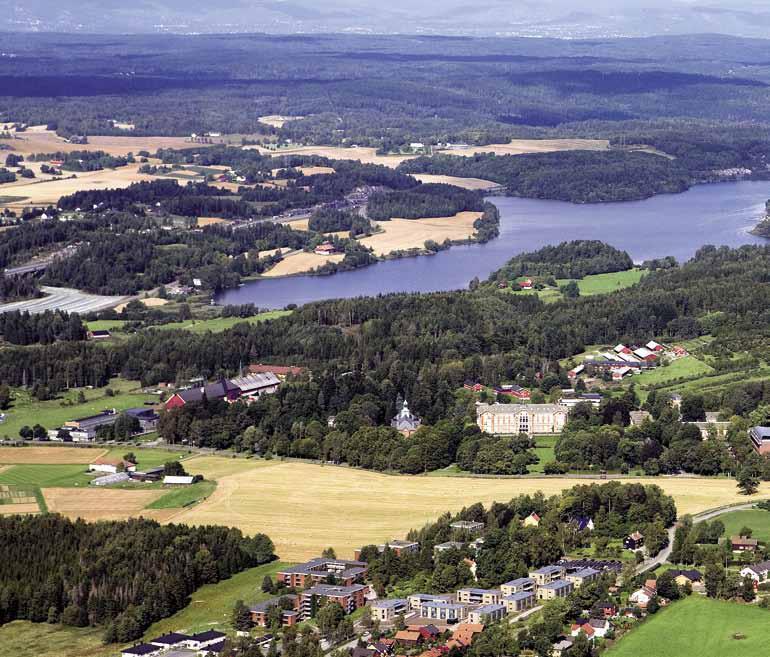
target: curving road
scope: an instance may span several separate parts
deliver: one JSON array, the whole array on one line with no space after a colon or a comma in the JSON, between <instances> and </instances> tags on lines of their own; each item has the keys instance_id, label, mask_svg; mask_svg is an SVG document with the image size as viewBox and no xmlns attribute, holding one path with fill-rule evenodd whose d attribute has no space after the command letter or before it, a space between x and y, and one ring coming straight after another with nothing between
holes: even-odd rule
<instances>
[{"instance_id":1,"label":"curving road","mask_svg":"<svg viewBox=\"0 0 770 657\"><path fill-rule=\"evenodd\" d=\"M654 557L646 560L637 566L636 573L639 574L655 568L667 561L672 551L676 524L668 529L668 545ZM747 510L753 508L759 500L728 506L702 512L692 516L694 524L713 519L721 515L735 511Z\"/></svg>"}]
</instances>

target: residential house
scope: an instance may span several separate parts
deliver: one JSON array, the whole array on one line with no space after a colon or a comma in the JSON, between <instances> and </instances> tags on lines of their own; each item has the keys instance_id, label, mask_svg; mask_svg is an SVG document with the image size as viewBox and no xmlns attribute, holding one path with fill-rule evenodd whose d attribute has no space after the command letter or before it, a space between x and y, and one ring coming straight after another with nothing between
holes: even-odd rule
<instances>
[{"instance_id":1,"label":"residential house","mask_svg":"<svg viewBox=\"0 0 770 657\"><path fill-rule=\"evenodd\" d=\"M526 527L533 526L537 527L540 524L541 516L535 512L531 512L523 521L522 524Z\"/></svg>"},{"instance_id":2,"label":"residential house","mask_svg":"<svg viewBox=\"0 0 770 657\"><path fill-rule=\"evenodd\" d=\"M87 469L91 472L102 472L110 474L115 474L119 472L132 472L136 470L136 465L121 458L100 457L90 464Z\"/></svg>"},{"instance_id":3,"label":"residential house","mask_svg":"<svg viewBox=\"0 0 770 657\"><path fill-rule=\"evenodd\" d=\"M644 346L648 349L654 352L661 352L665 351L665 346L661 344L654 341L650 341Z\"/></svg>"},{"instance_id":4,"label":"residential house","mask_svg":"<svg viewBox=\"0 0 770 657\"><path fill-rule=\"evenodd\" d=\"M679 586L683 586L689 583L691 585L702 581L703 578L701 572L695 569L671 569L667 572L673 576L675 581Z\"/></svg>"},{"instance_id":5,"label":"residential house","mask_svg":"<svg viewBox=\"0 0 770 657\"><path fill-rule=\"evenodd\" d=\"M533 289L533 282L531 279L527 278L518 283L519 288L523 290L529 290Z\"/></svg>"},{"instance_id":6,"label":"residential house","mask_svg":"<svg viewBox=\"0 0 770 657\"><path fill-rule=\"evenodd\" d=\"M507 615L507 605L497 603L483 605L473 610L468 613L468 621L472 624L488 624L499 621Z\"/></svg>"},{"instance_id":7,"label":"residential house","mask_svg":"<svg viewBox=\"0 0 770 657\"><path fill-rule=\"evenodd\" d=\"M370 610L372 619L385 623L393 622L398 615L407 613L409 607L407 599L378 599L370 603Z\"/></svg>"},{"instance_id":8,"label":"residential house","mask_svg":"<svg viewBox=\"0 0 770 657\"><path fill-rule=\"evenodd\" d=\"M419 631L406 629L397 632L394 637L397 644L406 648L414 648L422 642L423 638Z\"/></svg>"},{"instance_id":9,"label":"residential house","mask_svg":"<svg viewBox=\"0 0 770 657\"><path fill-rule=\"evenodd\" d=\"M314 252L316 254L325 256L335 254L337 251L334 245L331 242L327 241L322 243L315 247Z\"/></svg>"},{"instance_id":10,"label":"residential house","mask_svg":"<svg viewBox=\"0 0 770 657\"><path fill-rule=\"evenodd\" d=\"M424 639L429 641L433 641L437 639L441 633L441 631L436 625L432 624L425 625L409 625L406 629L418 631L422 635Z\"/></svg>"},{"instance_id":11,"label":"residential house","mask_svg":"<svg viewBox=\"0 0 770 657\"><path fill-rule=\"evenodd\" d=\"M421 425L421 420L410 411L407 401L404 400L402 407L398 414L391 420L391 427L395 429L405 437L407 438L414 434Z\"/></svg>"},{"instance_id":12,"label":"residential house","mask_svg":"<svg viewBox=\"0 0 770 657\"><path fill-rule=\"evenodd\" d=\"M595 527L594 523L592 518L585 516L575 516L570 519L571 523L575 525L578 531L593 531Z\"/></svg>"},{"instance_id":13,"label":"residential house","mask_svg":"<svg viewBox=\"0 0 770 657\"><path fill-rule=\"evenodd\" d=\"M629 602L640 608L645 609L650 600L657 595L657 582L653 579L648 579L643 586L632 593L629 598Z\"/></svg>"},{"instance_id":14,"label":"residential house","mask_svg":"<svg viewBox=\"0 0 770 657\"><path fill-rule=\"evenodd\" d=\"M512 435L523 433L530 435L535 434L551 434L560 433L566 423L569 409L559 404L477 404L477 424L481 430L494 435Z\"/></svg>"},{"instance_id":15,"label":"residential house","mask_svg":"<svg viewBox=\"0 0 770 657\"><path fill-rule=\"evenodd\" d=\"M500 586L501 593L505 596L511 596L520 592L531 592L535 590L536 584L535 580L529 577L519 578L505 583Z\"/></svg>"},{"instance_id":16,"label":"residential house","mask_svg":"<svg viewBox=\"0 0 770 657\"><path fill-rule=\"evenodd\" d=\"M742 578L749 577L755 582L755 587L763 583L767 582L770 577L770 561L764 561L749 565L740 570L740 574Z\"/></svg>"},{"instance_id":17,"label":"residential house","mask_svg":"<svg viewBox=\"0 0 770 657\"><path fill-rule=\"evenodd\" d=\"M609 620L603 617L599 618L593 617L589 621L590 625L593 629L595 637L603 638L611 628Z\"/></svg>"},{"instance_id":18,"label":"residential house","mask_svg":"<svg viewBox=\"0 0 770 657\"><path fill-rule=\"evenodd\" d=\"M616 345L613 350L616 354L622 354L620 353L628 354L632 353L632 350L624 344L620 343L621 344Z\"/></svg>"},{"instance_id":19,"label":"residential house","mask_svg":"<svg viewBox=\"0 0 770 657\"><path fill-rule=\"evenodd\" d=\"M618 610L616 605L611 602L597 602L592 609L592 617L612 618L617 615Z\"/></svg>"},{"instance_id":20,"label":"residential house","mask_svg":"<svg viewBox=\"0 0 770 657\"><path fill-rule=\"evenodd\" d=\"M548 565L536 570L529 572L529 578L535 581L537 586L542 586L564 578L566 574L566 570L563 566L553 565Z\"/></svg>"},{"instance_id":21,"label":"residential house","mask_svg":"<svg viewBox=\"0 0 770 657\"><path fill-rule=\"evenodd\" d=\"M447 648L457 647L463 649L469 647L472 643L476 635L480 634L484 629L484 625L479 623L461 623L453 632L452 639L447 644Z\"/></svg>"},{"instance_id":22,"label":"residential house","mask_svg":"<svg viewBox=\"0 0 770 657\"><path fill-rule=\"evenodd\" d=\"M469 381L465 381L463 387L468 390L475 392L480 392L485 388L482 384L478 382Z\"/></svg>"},{"instance_id":23,"label":"residential house","mask_svg":"<svg viewBox=\"0 0 770 657\"><path fill-rule=\"evenodd\" d=\"M738 552L753 551L757 549L759 543L757 539L741 536L734 536L730 539L732 551Z\"/></svg>"},{"instance_id":24,"label":"residential house","mask_svg":"<svg viewBox=\"0 0 770 657\"><path fill-rule=\"evenodd\" d=\"M562 638L553 644L551 652L552 657L564 657L572 647L573 643L572 639L566 638Z\"/></svg>"},{"instance_id":25,"label":"residential house","mask_svg":"<svg viewBox=\"0 0 770 657\"><path fill-rule=\"evenodd\" d=\"M534 607L536 602L536 595L533 589L529 591L521 591L503 596L501 599L502 604L504 604L508 613L518 613Z\"/></svg>"},{"instance_id":26,"label":"residential house","mask_svg":"<svg viewBox=\"0 0 770 657\"><path fill-rule=\"evenodd\" d=\"M591 568L585 568L572 573L568 573L566 576L567 581L569 581L573 584L575 588L579 588L585 584L595 580L600 576L600 572L598 570Z\"/></svg>"},{"instance_id":27,"label":"residential house","mask_svg":"<svg viewBox=\"0 0 770 657\"><path fill-rule=\"evenodd\" d=\"M364 562L319 557L298 565L287 567L277 573L277 579L290 587L304 588L313 583L319 584L332 580L339 584L346 586L363 581L366 576L368 565Z\"/></svg>"},{"instance_id":28,"label":"residential house","mask_svg":"<svg viewBox=\"0 0 770 657\"><path fill-rule=\"evenodd\" d=\"M565 579L558 579L546 584L539 585L536 591L537 600L551 600L557 598L567 597L574 589L573 583Z\"/></svg>"},{"instance_id":29,"label":"residential house","mask_svg":"<svg viewBox=\"0 0 770 657\"><path fill-rule=\"evenodd\" d=\"M644 537L639 531L635 531L628 536L624 539L623 544L624 548L635 551L641 548L644 544Z\"/></svg>"},{"instance_id":30,"label":"residential house","mask_svg":"<svg viewBox=\"0 0 770 657\"><path fill-rule=\"evenodd\" d=\"M491 590L487 589L471 588L461 588L456 591L456 598L457 602L472 604L479 604L486 605L499 603L502 594L500 590L496 589Z\"/></svg>"},{"instance_id":31,"label":"residential house","mask_svg":"<svg viewBox=\"0 0 770 657\"><path fill-rule=\"evenodd\" d=\"M586 636L589 641L593 641L595 638L595 631L589 622L579 624L572 624L570 630L571 636L576 637L582 632Z\"/></svg>"},{"instance_id":32,"label":"residential house","mask_svg":"<svg viewBox=\"0 0 770 657\"><path fill-rule=\"evenodd\" d=\"M475 533L483 530L485 526L483 522L461 520L450 523L450 528L467 532L471 533Z\"/></svg>"},{"instance_id":33,"label":"residential house","mask_svg":"<svg viewBox=\"0 0 770 657\"><path fill-rule=\"evenodd\" d=\"M749 437L752 443L754 450L761 455L770 454L770 427L756 426L749 429Z\"/></svg>"}]
</instances>

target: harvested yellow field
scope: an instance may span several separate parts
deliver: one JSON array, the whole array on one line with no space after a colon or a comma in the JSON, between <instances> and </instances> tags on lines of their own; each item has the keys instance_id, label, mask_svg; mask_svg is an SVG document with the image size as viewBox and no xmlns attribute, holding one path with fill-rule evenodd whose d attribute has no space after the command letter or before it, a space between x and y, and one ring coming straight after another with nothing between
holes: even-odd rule
<instances>
[{"instance_id":1,"label":"harvested yellow field","mask_svg":"<svg viewBox=\"0 0 770 657\"><path fill-rule=\"evenodd\" d=\"M29 514L36 514L40 511L37 502L31 503L23 503L4 505L0 505L0 515Z\"/></svg>"},{"instance_id":2,"label":"harvested yellow field","mask_svg":"<svg viewBox=\"0 0 770 657\"><path fill-rule=\"evenodd\" d=\"M23 154L82 151L96 151L100 150L115 155L124 155L144 150L152 153L162 148L170 148L181 149L195 147L205 148L207 144L195 144L185 137L133 136L88 136L88 144L71 144L66 142L54 132L43 129L30 129L17 135L15 139L0 139L0 143L8 144L15 152Z\"/></svg>"},{"instance_id":3,"label":"harvested yellow field","mask_svg":"<svg viewBox=\"0 0 770 657\"><path fill-rule=\"evenodd\" d=\"M364 245L373 248L376 255L383 256L395 251L416 248L423 248L426 240L433 240L440 243L447 239L454 240L464 240L470 238L474 233L473 223L481 216L482 212L462 212L450 217L429 218L409 220L400 218L396 218L378 223L383 232L358 240Z\"/></svg>"},{"instance_id":4,"label":"harvested yellow field","mask_svg":"<svg viewBox=\"0 0 770 657\"><path fill-rule=\"evenodd\" d=\"M157 297L150 297L148 298L143 298L137 299L138 301L147 307L159 307L168 304L170 300ZM122 303L115 307L115 311L119 313L123 311L127 305L127 303Z\"/></svg>"},{"instance_id":5,"label":"harvested yellow field","mask_svg":"<svg viewBox=\"0 0 770 657\"><path fill-rule=\"evenodd\" d=\"M305 273L322 266L329 262L339 262L344 258L344 254L321 255L310 252L298 251L287 256L273 267L261 275L264 277L275 277L286 276Z\"/></svg>"},{"instance_id":6,"label":"harvested yellow field","mask_svg":"<svg viewBox=\"0 0 770 657\"><path fill-rule=\"evenodd\" d=\"M505 144L492 144L481 146L473 146L466 148L454 148L441 151L442 154L469 156L479 153L493 153L497 155L513 155L571 150L607 150L609 146L609 140L575 139L515 139Z\"/></svg>"},{"instance_id":7,"label":"harvested yellow field","mask_svg":"<svg viewBox=\"0 0 770 657\"><path fill-rule=\"evenodd\" d=\"M97 448L88 448L34 446L30 447L0 447L0 464L87 464L106 454L108 450Z\"/></svg>"},{"instance_id":8,"label":"harvested yellow field","mask_svg":"<svg viewBox=\"0 0 770 657\"><path fill-rule=\"evenodd\" d=\"M280 129L287 122L304 118L303 116L270 115L257 118L259 122L272 127Z\"/></svg>"},{"instance_id":9,"label":"harvested yellow field","mask_svg":"<svg viewBox=\"0 0 770 657\"><path fill-rule=\"evenodd\" d=\"M95 488L48 488L42 489L49 511L61 514L72 519L81 518L88 521L105 520L118 520L147 514L141 512L145 507L164 494L163 490L135 490Z\"/></svg>"},{"instance_id":10,"label":"harvested yellow field","mask_svg":"<svg viewBox=\"0 0 770 657\"><path fill-rule=\"evenodd\" d=\"M295 230L306 231L310 231L309 224L310 217L305 217L300 219L294 220L287 222L288 226Z\"/></svg>"},{"instance_id":11,"label":"harvested yellow field","mask_svg":"<svg viewBox=\"0 0 770 657\"><path fill-rule=\"evenodd\" d=\"M315 556L325 547L333 546L339 556L350 556L356 547L404 536L409 529L419 527L448 511L456 511L475 502L507 501L518 495L541 491L549 496L575 485L606 482L564 478L475 478L392 476L348 468L293 462L228 460L217 457L197 457L187 462L190 470L219 481L216 490L206 501L173 517L173 522L233 525L249 534L264 531L275 541L277 554L284 560L299 560ZM733 479L679 478L629 478L622 481L658 485L674 497L680 514L697 512L747 500L738 493ZM762 483L760 496L770 497L770 484Z\"/></svg>"},{"instance_id":12,"label":"harvested yellow field","mask_svg":"<svg viewBox=\"0 0 770 657\"><path fill-rule=\"evenodd\" d=\"M499 186L498 183L486 180L475 178L467 178L443 175L425 174L412 174L414 178L424 183L453 185L464 189L473 190L488 190Z\"/></svg>"},{"instance_id":13,"label":"harvested yellow field","mask_svg":"<svg viewBox=\"0 0 770 657\"><path fill-rule=\"evenodd\" d=\"M395 168L403 161L417 157L413 155L378 155L375 148L369 147L354 147L318 146L298 146L273 150L254 145L243 147L249 149L257 149L264 155L276 157L287 155L315 155L331 159L352 160L357 160L365 164L379 164Z\"/></svg>"},{"instance_id":14,"label":"harvested yellow field","mask_svg":"<svg viewBox=\"0 0 770 657\"><path fill-rule=\"evenodd\" d=\"M217 224L230 223L229 220L219 217L197 217L197 226L202 227L213 225Z\"/></svg>"},{"instance_id":15,"label":"harvested yellow field","mask_svg":"<svg viewBox=\"0 0 770 657\"><path fill-rule=\"evenodd\" d=\"M22 209L27 206L55 205L62 196L72 194L78 191L117 188L124 188L135 182L154 179L152 176L138 173L139 165L130 165L116 169L108 169L90 172L79 172L72 177L62 178L55 180L51 179L43 181L34 179L19 179L15 182L4 184L1 189L4 196L24 197L24 201L7 204L14 209Z\"/></svg>"},{"instance_id":16,"label":"harvested yellow field","mask_svg":"<svg viewBox=\"0 0 770 657\"><path fill-rule=\"evenodd\" d=\"M276 255L289 253L292 249L288 247L280 247L280 248L265 250L257 252L257 258L259 259Z\"/></svg>"}]
</instances>

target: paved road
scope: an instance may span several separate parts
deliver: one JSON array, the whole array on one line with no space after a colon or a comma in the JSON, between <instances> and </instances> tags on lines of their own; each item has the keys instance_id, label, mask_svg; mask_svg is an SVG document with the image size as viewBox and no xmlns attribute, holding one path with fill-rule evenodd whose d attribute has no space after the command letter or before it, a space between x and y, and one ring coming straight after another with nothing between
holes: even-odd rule
<instances>
[{"instance_id":1,"label":"paved road","mask_svg":"<svg viewBox=\"0 0 770 657\"><path fill-rule=\"evenodd\" d=\"M93 312L116 306L130 298L123 296L104 296L86 293L75 289L51 287L44 287L40 288L45 295L41 298L15 302L0 305L0 312L6 312L16 310L34 313L41 313L47 310L60 310L70 312L84 313Z\"/></svg>"},{"instance_id":2,"label":"paved road","mask_svg":"<svg viewBox=\"0 0 770 657\"><path fill-rule=\"evenodd\" d=\"M637 566L636 573L639 574L656 568L668 560L672 550L676 525L668 529L668 545L659 553L653 558L648 559ZM709 520L730 512L752 509L759 499L756 501L723 507L698 514L693 515L693 523L698 523Z\"/></svg>"}]
</instances>

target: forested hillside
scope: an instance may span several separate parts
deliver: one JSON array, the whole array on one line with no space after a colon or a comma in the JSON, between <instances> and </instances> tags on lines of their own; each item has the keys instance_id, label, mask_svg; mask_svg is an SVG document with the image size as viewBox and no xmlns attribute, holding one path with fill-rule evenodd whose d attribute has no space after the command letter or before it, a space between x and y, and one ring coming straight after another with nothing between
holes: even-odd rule
<instances>
[{"instance_id":1,"label":"forested hillside","mask_svg":"<svg viewBox=\"0 0 770 657\"><path fill-rule=\"evenodd\" d=\"M104 626L106 642L126 642L139 638L151 623L171 615L188 604L190 594L204 584L217 582L245 569L274 559L272 541L262 533L247 539L239 530L213 526L192 528L182 525L160 525L154 521L144 519L90 523L69 520L57 515L9 516L0 518L0 624L18 619L78 626Z\"/></svg>"}]
</instances>

